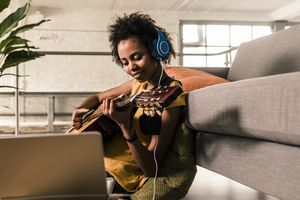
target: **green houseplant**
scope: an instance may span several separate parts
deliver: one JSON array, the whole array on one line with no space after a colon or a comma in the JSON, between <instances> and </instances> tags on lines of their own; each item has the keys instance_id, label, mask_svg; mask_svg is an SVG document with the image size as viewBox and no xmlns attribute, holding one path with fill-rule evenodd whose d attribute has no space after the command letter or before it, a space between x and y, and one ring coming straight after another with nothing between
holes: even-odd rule
<instances>
[{"instance_id":1,"label":"green houseplant","mask_svg":"<svg viewBox=\"0 0 300 200\"><path fill-rule=\"evenodd\" d=\"M43 55L33 50L38 48L37 47L29 45L29 40L22 38L19 34L29 30L35 27L40 25L49 20L40 20L39 22L25 25L19 26L19 22L26 17L28 13L30 8L30 4L26 3L25 5L19 8L14 12L7 16L0 24L0 78L6 76L18 76L17 74L11 73L6 73L7 69L18 66L20 64L37 58ZM8 7L11 1L12 0L0 0L0 13ZM11 88L15 88L14 86L6 85L1 85L0 83L0 88L6 87Z\"/></svg>"}]
</instances>

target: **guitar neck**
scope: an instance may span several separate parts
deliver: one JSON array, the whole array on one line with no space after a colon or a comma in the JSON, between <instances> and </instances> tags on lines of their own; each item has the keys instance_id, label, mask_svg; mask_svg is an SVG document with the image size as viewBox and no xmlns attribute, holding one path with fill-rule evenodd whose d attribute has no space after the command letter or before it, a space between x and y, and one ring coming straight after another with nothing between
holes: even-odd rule
<instances>
[{"instance_id":1,"label":"guitar neck","mask_svg":"<svg viewBox=\"0 0 300 200\"><path fill-rule=\"evenodd\" d=\"M181 94L182 92L181 88L177 86L173 86L171 87L158 88L158 89L152 91L140 92L130 97L121 100L116 102L116 108L119 112L125 109L133 102L134 106L141 107L139 106L144 107L158 105L158 107L165 107L167 106ZM83 124L95 118L99 118L103 113L102 103L96 110L92 110L83 116L82 124L83 122Z\"/></svg>"},{"instance_id":2,"label":"guitar neck","mask_svg":"<svg viewBox=\"0 0 300 200\"><path fill-rule=\"evenodd\" d=\"M91 110L85 114L82 118L82 124L84 124L89 121L95 118L99 118L102 114L103 116L103 104L100 104L96 110L94 109ZM132 98L132 97L128 98L127 98L121 101L116 102L116 106L118 111L122 111L125 108L130 105Z\"/></svg>"}]
</instances>

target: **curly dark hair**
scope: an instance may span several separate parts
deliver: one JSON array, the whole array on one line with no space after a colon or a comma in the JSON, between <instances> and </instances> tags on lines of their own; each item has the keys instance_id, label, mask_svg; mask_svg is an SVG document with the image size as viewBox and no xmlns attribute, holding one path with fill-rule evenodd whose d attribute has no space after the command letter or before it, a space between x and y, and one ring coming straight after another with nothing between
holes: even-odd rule
<instances>
[{"instance_id":1,"label":"curly dark hair","mask_svg":"<svg viewBox=\"0 0 300 200\"><path fill-rule=\"evenodd\" d=\"M127 39L132 36L137 38L148 50L153 58L156 59L153 53L153 45L152 41L157 38L157 29L164 33L170 48L168 56L162 60L165 64L170 62L171 56L175 57L175 52L168 33L162 28L156 25L154 20L150 16L146 14L141 14L140 12L136 12L129 15L124 14L124 17L116 17L115 23L109 26L109 38L113 60L119 65L122 65L118 53L118 45L120 41Z\"/></svg>"}]
</instances>

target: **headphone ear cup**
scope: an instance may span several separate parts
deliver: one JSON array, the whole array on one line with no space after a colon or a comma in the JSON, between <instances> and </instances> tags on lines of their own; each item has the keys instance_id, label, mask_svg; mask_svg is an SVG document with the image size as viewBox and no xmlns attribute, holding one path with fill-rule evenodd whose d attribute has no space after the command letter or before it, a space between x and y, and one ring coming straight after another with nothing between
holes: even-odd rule
<instances>
[{"instance_id":1,"label":"headphone ear cup","mask_svg":"<svg viewBox=\"0 0 300 200\"><path fill-rule=\"evenodd\" d=\"M168 57L169 53L169 45L165 36L164 33L157 29L156 28L157 35L157 39L153 40L153 48L154 54L157 59L163 59L167 57Z\"/></svg>"}]
</instances>

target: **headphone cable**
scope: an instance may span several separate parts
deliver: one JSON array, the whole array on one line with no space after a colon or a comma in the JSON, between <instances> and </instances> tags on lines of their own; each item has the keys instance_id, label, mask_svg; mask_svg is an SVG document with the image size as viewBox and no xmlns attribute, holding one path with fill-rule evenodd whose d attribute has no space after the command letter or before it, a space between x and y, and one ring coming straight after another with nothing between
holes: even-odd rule
<instances>
[{"instance_id":1,"label":"headphone cable","mask_svg":"<svg viewBox=\"0 0 300 200\"><path fill-rule=\"evenodd\" d=\"M153 196L152 200L155 200L156 188L156 180L158 172L158 165L156 157L156 151L158 144L158 139L159 139L158 135L156 135L157 139L157 143L154 148L153 154L155 165L155 174L153 182Z\"/></svg>"}]
</instances>

